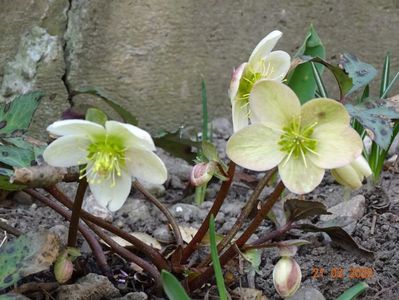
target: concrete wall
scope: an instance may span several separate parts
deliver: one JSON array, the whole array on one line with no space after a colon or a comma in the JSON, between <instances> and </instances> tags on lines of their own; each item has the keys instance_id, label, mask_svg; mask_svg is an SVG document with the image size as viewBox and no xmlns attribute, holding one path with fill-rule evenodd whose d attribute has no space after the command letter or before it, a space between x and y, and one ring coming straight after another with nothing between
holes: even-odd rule
<instances>
[{"instance_id":1,"label":"concrete wall","mask_svg":"<svg viewBox=\"0 0 399 300\"><path fill-rule=\"evenodd\" d=\"M110 94L115 100L138 116L142 126L154 132L160 128L173 129L182 124L198 125L200 121L200 83L202 74L207 82L211 117L229 116L230 109L227 91L232 69L247 59L253 48L261 38L274 29L283 31L284 35L277 47L293 54L302 42L308 25L312 22L327 47L328 57L334 59L339 52L349 51L380 69L386 51L392 51L392 70L399 71L399 0L357 0L315 1L305 0L265 1L165 0L2 0L0 4L0 60L1 100L11 100L16 94L32 89L41 89L48 93L32 129L37 131L57 118L68 105L67 89L75 89L85 86L98 86ZM90 98L75 99L77 103L90 103Z\"/></svg>"}]
</instances>

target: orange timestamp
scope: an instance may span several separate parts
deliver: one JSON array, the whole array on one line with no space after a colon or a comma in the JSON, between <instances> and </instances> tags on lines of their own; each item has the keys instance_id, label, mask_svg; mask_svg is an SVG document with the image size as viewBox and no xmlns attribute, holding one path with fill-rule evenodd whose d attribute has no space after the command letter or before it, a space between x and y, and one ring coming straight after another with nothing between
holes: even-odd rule
<instances>
[{"instance_id":1,"label":"orange timestamp","mask_svg":"<svg viewBox=\"0 0 399 300\"><path fill-rule=\"evenodd\" d=\"M374 274L374 270L370 267L365 267L355 266L347 268L341 267L340 266L327 269L326 268L313 266L312 269L312 278L315 280L322 279L326 277L333 279L342 279L346 278L353 279L366 279L371 278Z\"/></svg>"}]
</instances>

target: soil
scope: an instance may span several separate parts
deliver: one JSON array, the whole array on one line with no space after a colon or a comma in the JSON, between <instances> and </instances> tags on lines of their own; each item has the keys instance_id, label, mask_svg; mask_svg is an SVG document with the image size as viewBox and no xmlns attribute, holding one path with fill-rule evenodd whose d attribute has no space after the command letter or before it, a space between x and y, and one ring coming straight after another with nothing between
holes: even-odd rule
<instances>
[{"instance_id":1,"label":"soil","mask_svg":"<svg viewBox=\"0 0 399 300\"><path fill-rule=\"evenodd\" d=\"M348 288L361 281L365 281L371 287L358 299L398 299L399 289L399 212L399 175L391 170L383 172L380 186L374 187L366 185L360 190L352 193L351 197L362 193L366 199L365 213L356 224L352 236L359 245L374 252L373 257L367 257L341 248L333 244L320 233L305 233L295 230L286 235L284 239L294 239L301 238L311 241L310 245L301 246L295 258L302 270L302 286L316 288L328 299L334 299ZM0 218L6 220L8 224L24 232L41 228L48 228L67 223L49 208L43 206L21 193L15 193L0 203ZM171 178L166 185L166 190L159 199L167 204L181 226L190 226L198 228L211 205L220 183L211 183L208 189L206 200L200 207L193 204L193 195L185 196L185 186L188 176L172 174ZM139 231L150 234L166 224L162 215L148 203L144 201L141 195L133 191L122 209L113 215L114 224L130 232ZM238 172L240 180L235 181L227 199L216 219L218 233L224 234L234 223L245 201L251 193L251 189L256 183L249 179L259 179L261 174L245 173L239 168ZM240 284L246 286L255 284L255 288L262 290L269 299L281 299L275 292L271 276L273 267L279 259L275 250L264 250L260 270L254 280L242 274L238 268L231 272L240 280L229 287L233 288ZM306 195L306 200L315 200L323 202L327 207L331 207L345 200L344 189L333 181L332 176L326 176L322 184L311 194ZM214 127L218 148L222 150L230 133L222 121ZM128 272L135 272L123 260L111 254L109 260L115 273L121 268ZM117 285L123 294L136 289L146 291L145 284ZM374 272L369 278L355 278L362 275L353 271L360 267L369 268ZM98 272L90 253L85 253L85 264L90 267L90 272ZM266 232L275 227L271 221L266 220L256 233ZM76 187L72 184L62 184L63 189L72 196ZM181 163L175 169L189 167L183 160L174 160L172 164ZM176 211L177 206L182 207L184 212L179 215ZM141 204L140 209L129 209L137 203ZM162 153L162 159L169 159L166 154ZM311 222L316 223L319 219L313 218ZM340 269L343 276L338 275ZM5 236L0 234L1 239Z\"/></svg>"}]
</instances>

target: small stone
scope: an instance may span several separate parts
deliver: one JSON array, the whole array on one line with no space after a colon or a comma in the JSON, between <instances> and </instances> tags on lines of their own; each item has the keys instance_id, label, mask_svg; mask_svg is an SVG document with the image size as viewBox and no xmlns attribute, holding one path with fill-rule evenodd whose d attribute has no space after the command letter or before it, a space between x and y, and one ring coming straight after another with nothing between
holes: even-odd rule
<instances>
[{"instance_id":1,"label":"small stone","mask_svg":"<svg viewBox=\"0 0 399 300\"><path fill-rule=\"evenodd\" d=\"M344 201L328 209L328 211L332 213L331 215L321 215L320 218L322 226L339 226L344 228L347 232L351 234L355 228L356 222L364 215L365 211L365 205L366 203L364 195L357 195L348 201Z\"/></svg>"},{"instance_id":2,"label":"small stone","mask_svg":"<svg viewBox=\"0 0 399 300\"><path fill-rule=\"evenodd\" d=\"M104 220L108 222L112 222L113 220L113 216L111 212L106 208L102 206L98 203L94 197L94 195L90 194L89 196L85 198L83 203L82 208L91 214Z\"/></svg>"},{"instance_id":3,"label":"small stone","mask_svg":"<svg viewBox=\"0 0 399 300\"><path fill-rule=\"evenodd\" d=\"M56 298L58 300L93 300L105 298L112 298L120 296L119 290L114 287L107 277L97 274L91 273L78 280L75 284L67 285L60 286L59 291Z\"/></svg>"},{"instance_id":4,"label":"small stone","mask_svg":"<svg viewBox=\"0 0 399 300\"><path fill-rule=\"evenodd\" d=\"M232 135L233 131L233 127L229 119L225 118L217 118L212 121L212 126L214 133L215 133L221 137L226 138L227 138Z\"/></svg>"},{"instance_id":5,"label":"small stone","mask_svg":"<svg viewBox=\"0 0 399 300\"><path fill-rule=\"evenodd\" d=\"M320 291L314 288L310 287L302 287L292 296L286 299L289 300L325 300L325 298L321 293Z\"/></svg>"},{"instance_id":6,"label":"small stone","mask_svg":"<svg viewBox=\"0 0 399 300\"><path fill-rule=\"evenodd\" d=\"M151 219L150 209L149 208L146 204L145 200L138 199L129 197L126 201L125 203L115 214L116 217L121 217L128 218L135 221L135 222L144 221Z\"/></svg>"},{"instance_id":7,"label":"small stone","mask_svg":"<svg viewBox=\"0 0 399 300\"><path fill-rule=\"evenodd\" d=\"M200 219L204 218L206 216L206 212L203 211L198 207L194 205L182 203L174 204L171 208L171 212L174 217L184 219L184 221L188 222L193 220Z\"/></svg>"},{"instance_id":8,"label":"small stone","mask_svg":"<svg viewBox=\"0 0 399 300\"><path fill-rule=\"evenodd\" d=\"M18 191L20 192L16 192L13 197L15 201L19 204L26 205L30 205L34 202L33 201L32 197L28 194L24 192Z\"/></svg>"},{"instance_id":9,"label":"small stone","mask_svg":"<svg viewBox=\"0 0 399 300\"><path fill-rule=\"evenodd\" d=\"M152 234L155 239L162 243L168 244L174 242L174 238L169 228L169 226L160 226L162 227L158 227Z\"/></svg>"},{"instance_id":10,"label":"small stone","mask_svg":"<svg viewBox=\"0 0 399 300\"><path fill-rule=\"evenodd\" d=\"M132 292L122 296L124 297L113 298L113 300L147 300L148 298L147 294L146 294L143 292Z\"/></svg>"}]
</instances>

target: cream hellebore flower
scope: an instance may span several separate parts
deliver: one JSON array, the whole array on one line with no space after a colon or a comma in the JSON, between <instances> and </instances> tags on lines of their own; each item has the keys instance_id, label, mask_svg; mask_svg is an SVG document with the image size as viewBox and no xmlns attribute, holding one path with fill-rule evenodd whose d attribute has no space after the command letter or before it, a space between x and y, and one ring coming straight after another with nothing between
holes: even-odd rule
<instances>
[{"instance_id":1,"label":"cream hellebore flower","mask_svg":"<svg viewBox=\"0 0 399 300\"><path fill-rule=\"evenodd\" d=\"M349 164L339 168L331 170L332 175L334 176L337 182L343 185L355 190L360 188L365 177L372 175L372 171L367 161L363 156L359 156L358 158Z\"/></svg>"},{"instance_id":2,"label":"cream hellebore flower","mask_svg":"<svg viewBox=\"0 0 399 300\"><path fill-rule=\"evenodd\" d=\"M47 147L43 154L45 161L52 166L61 167L67 167L86 164L81 175L86 177L93 195L99 204L113 211L117 210L122 206L130 192L133 178L156 184L163 184L167 177L167 171L164 164L158 156L154 154L155 148L152 138L147 132L135 126L114 121L107 121L104 126L85 120L62 120L52 124L46 129L52 134L61 136Z\"/></svg>"},{"instance_id":3,"label":"cream hellebore flower","mask_svg":"<svg viewBox=\"0 0 399 300\"><path fill-rule=\"evenodd\" d=\"M290 67L290 58L289 54L283 51L271 51L274 47L282 35L281 31L275 30L262 39L255 48L250 56L248 62L241 64L238 68L233 71L232 79L230 85L229 92L229 96L232 106L232 115L234 131L235 132L245 127L249 124L249 119L250 111L248 105L250 92L255 82L261 79L266 79L278 81L282 82Z\"/></svg>"},{"instance_id":4,"label":"cream hellebore flower","mask_svg":"<svg viewBox=\"0 0 399 300\"><path fill-rule=\"evenodd\" d=\"M227 154L231 160L245 168L257 171L264 171L278 166L280 177L287 188L294 193L301 194L310 192L321 182L326 169L332 169L344 166L353 161L361 155L363 145L360 136L350 126L350 117L343 105L335 100L323 98L310 100L301 107L298 97L288 86L274 81L266 80L261 80L254 85L250 97L251 120L254 124L248 126L233 134L227 144Z\"/></svg>"}]
</instances>

